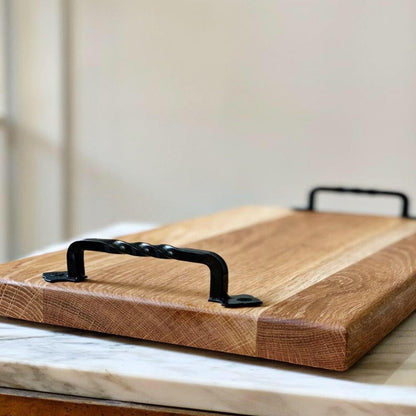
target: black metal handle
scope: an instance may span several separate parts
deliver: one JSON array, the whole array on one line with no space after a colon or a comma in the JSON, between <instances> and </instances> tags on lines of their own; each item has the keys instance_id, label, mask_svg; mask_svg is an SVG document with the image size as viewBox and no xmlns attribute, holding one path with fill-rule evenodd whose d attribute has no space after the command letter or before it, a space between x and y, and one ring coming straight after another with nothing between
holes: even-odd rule
<instances>
[{"instance_id":1,"label":"black metal handle","mask_svg":"<svg viewBox=\"0 0 416 416\"><path fill-rule=\"evenodd\" d=\"M177 248L167 244L153 245L142 242L129 243L120 240L102 239L85 239L71 243L67 251L67 266L68 270L63 272L49 272L43 273L43 277L46 281L51 283L63 281L77 282L86 280L84 260L84 251L96 251L117 254L125 254L144 257L153 257L161 259L173 259L177 260L203 264L209 267L210 271L210 288L209 301L221 303L224 307L247 307L260 306L263 302L250 295L244 294L231 296L227 294L228 288L228 270L227 265L223 258L214 252L187 248Z\"/></svg>"},{"instance_id":2,"label":"black metal handle","mask_svg":"<svg viewBox=\"0 0 416 416\"><path fill-rule=\"evenodd\" d=\"M409 214L409 198L404 193L395 191L390 191L370 189L355 188L333 187L316 187L311 190L308 197L308 205L306 210L314 211L316 206L316 197L319 192L327 192L350 193L372 195L376 195L393 196L399 198L402 202L401 217L406 218L411 218Z\"/></svg>"}]
</instances>

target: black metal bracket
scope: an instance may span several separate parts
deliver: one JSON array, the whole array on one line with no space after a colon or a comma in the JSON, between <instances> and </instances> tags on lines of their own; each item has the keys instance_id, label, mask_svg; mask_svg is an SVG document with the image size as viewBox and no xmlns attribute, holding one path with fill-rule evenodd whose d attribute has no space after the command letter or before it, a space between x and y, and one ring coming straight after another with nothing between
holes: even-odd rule
<instances>
[{"instance_id":1,"label":"black metal bracket","mask_svg":"<svg viewBox=\"0 0 416 416\"><path fill-rule=\"evenodd\" d=\"M306 208L296 208L297 210L314 211L316 210L316 204L317 194L323 192L351 193L358 194L363 194L375 196L378 195L398 197L402 202L401 213L402 218L414 219L409 214L409 200L408 196L401 192L370 189L355 188L335 187L325 187L321 186L312 189L309 193L308 200L308 204Z\"/></svg>"},{"instance_id":2,"label":"black metal bracket","mask_svg":"<svg viewBox=\"0 0 416 416\"><path fill-rule=\"evenodd\" d=\"M228 268L226 263L222 257L213 252L188 248L177 248L166 244L154 245L142 242L129 243L120 240L102 239L85 239L71 243L67 251L67 271L49 272L43 273L44 280L51 283L58 282L78 282L86 280L84 260L84 251L95 251L116 254L126 254L134 256L149 257L153 257L161 259L173 259L177 260L203 264L209 267L210 271L210 288L209 301L221 303L224 307L253 307L262 305L262 301L250 295L244 294L231 296L227 294L228 288Z\"/></svg>"}]
</instances>

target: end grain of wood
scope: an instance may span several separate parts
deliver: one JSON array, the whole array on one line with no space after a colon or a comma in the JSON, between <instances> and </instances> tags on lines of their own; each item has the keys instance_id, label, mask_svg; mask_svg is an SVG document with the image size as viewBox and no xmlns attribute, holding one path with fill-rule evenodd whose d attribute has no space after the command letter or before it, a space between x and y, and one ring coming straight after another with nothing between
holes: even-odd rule
<instances>
[{"instance_id":1,"label":"end grain of wood","mask_svg":"<svg viewBox=\"0 0 416 416\"><path fill-rule=\"evenodd\" d=\"M227 309L218 304L207 302L209 287L208 269L204 266L175 261L93 253L85 254L88 278L85 282L47 284L41 277L42 272L66 269L64 252L16 261L0 266L0 314L11 317L162 342L265 358L342 371L350 366L416 308L416 221L396 218L324 213L299 212L267 207L247 207L125 237L129 241L143 241L155 244L166 243L179 246L215 251L227 261L230 273L229 294L249 293L263 300L263 306L256 308Z\"/></svg>"}]
</instances>

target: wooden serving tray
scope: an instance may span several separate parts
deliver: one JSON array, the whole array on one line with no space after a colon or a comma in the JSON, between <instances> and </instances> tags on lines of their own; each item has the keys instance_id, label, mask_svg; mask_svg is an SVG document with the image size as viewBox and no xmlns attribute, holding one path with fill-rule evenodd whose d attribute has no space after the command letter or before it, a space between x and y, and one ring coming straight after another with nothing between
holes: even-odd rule
<instances>
[{"instance_id":1,"label":"wooden serving tray","mask_svg":"<svg viewBox=\"0 0 416 416\"><path fill-rule=\"evenodd\" d=\"M153 244L167 243L172 245L214 251L226 260L230 272L229 294L248 293L262 299L263 306L237 309L223 307L218 303L207 302L209 287L208 269L201 265L168 260L86 252L85 257L88 279L82 282L46 283L42 277L42 272L67 269L64 251L14 261L0 266L0 315L26 320L225 352L336 370L346 370L385 336L416 308L416 220L399 218L296 211L270 207L245 207L125 237L126 242L143 241Z\"/></svg>"}]
</instances>

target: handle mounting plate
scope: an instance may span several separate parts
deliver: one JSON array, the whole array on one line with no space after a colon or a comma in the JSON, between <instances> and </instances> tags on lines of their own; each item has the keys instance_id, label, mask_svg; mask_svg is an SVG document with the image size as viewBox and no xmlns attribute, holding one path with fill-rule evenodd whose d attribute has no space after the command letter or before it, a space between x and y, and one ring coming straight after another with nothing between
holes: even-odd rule
<instances>
[{"instance_id":1,"label":"handle mounting plate","mask_svg":"<svg viewBox=\"0 0 416 416\"><path fill-rule=\"evenodd\" d=\"M223 258L217 254L213 252L188 248L177 248L166 244L154 245L142 242L130 243L119 240L95 239L85 239L71 243L67 251L67 271L56 271L43 273L44 280L49 283L64 282L80 282L86 279L84 259L84 251L96 251L117 254L126 254L143 257L152 257L162 259L172 259L203 264L209 267L210 271L210 288L209 301L221 303L224 307L234 308L241 307L254 307L262 305L262 301L254 296L245 294L237 295L232 296L228 294L228 268Z\"/></svg>"}]
</instances>

